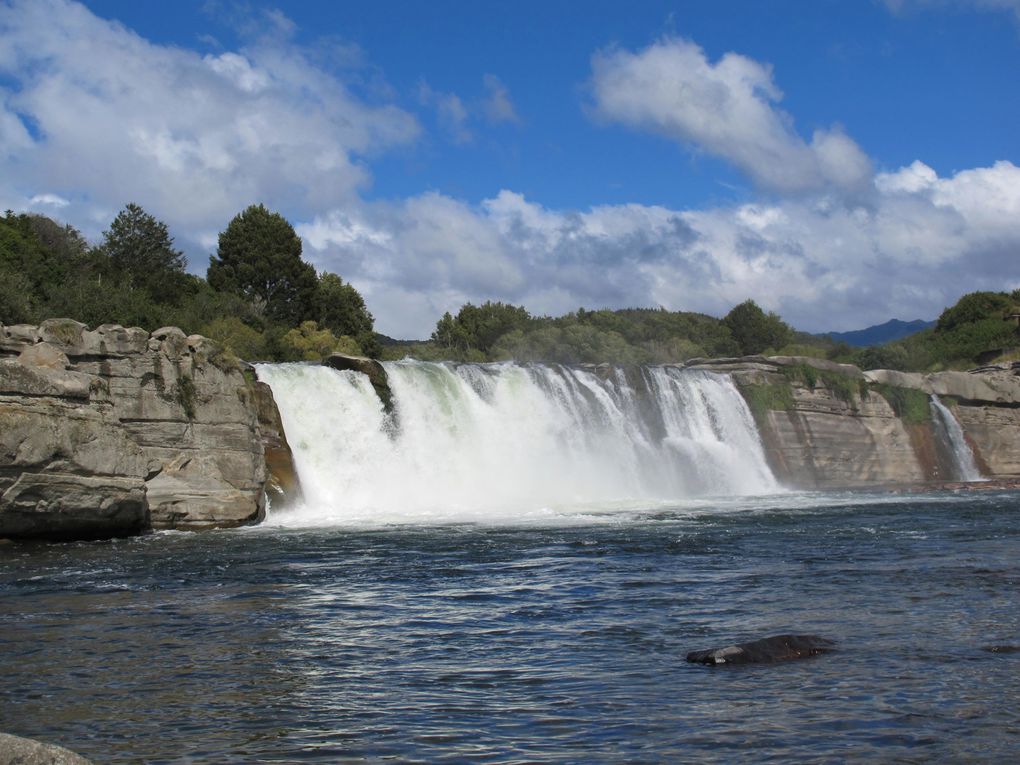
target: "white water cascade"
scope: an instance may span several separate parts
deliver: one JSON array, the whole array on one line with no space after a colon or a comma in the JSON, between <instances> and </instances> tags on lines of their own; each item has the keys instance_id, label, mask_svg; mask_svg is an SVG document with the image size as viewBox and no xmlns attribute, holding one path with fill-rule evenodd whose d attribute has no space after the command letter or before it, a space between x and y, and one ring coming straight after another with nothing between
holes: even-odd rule
<instances>
[{"instance_id":1,"label":"white water cascade","mask_svg":"<svg viewBox=\"0 0 1020 765\"><path fill-rule=\"evenodd\" d=\"M285 512L293 523L398 522L403 521L525 519L569 507L608 511L616 504L672 502L698 496L767 494L780 490L767 465L753 419L741 395L726 375L653 366L628 374L617 368L602 376L593 371L555 366L503 364L445 364L404 361L384 364L395 403L395 414L388 415L364 374L304 364L258 365L258 376L272 388L294 456L307 506Z\"/></svg>"},{"instance_id":2,"label":"white water cascade","mask_svg":"<svg viewBox=\"0 0 1020 765\"><path fill-rule=\"evenodd\" d=\"M956 474L952 478L963 481L979 481L984 480L978 470L972 450L966 441L962 428L950 409L945 406L939 399L937 395L932 394L930 404L937 433L943 440L953 458L954 470Z\"/></svg>"}]
</instances>

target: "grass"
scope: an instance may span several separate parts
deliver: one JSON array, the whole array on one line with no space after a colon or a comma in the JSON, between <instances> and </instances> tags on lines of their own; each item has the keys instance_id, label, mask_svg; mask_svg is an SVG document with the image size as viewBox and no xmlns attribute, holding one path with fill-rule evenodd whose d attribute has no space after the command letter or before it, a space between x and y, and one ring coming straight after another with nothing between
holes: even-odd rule
<instances>
[{"instance_id":1,"label":"grass","mask_svg":"<svg viewBox=\"0 0 1020 765\"><path fill-rule=\"evenodd\" d=\"M741 388L750 409L756 420L761 420L770 411L788 411L793 408L794 402L792 388L787 382L780 384L752 384L746 385Z\"/></svg>"},{"instance_id":2,"label":"grass","mask_svg":"<svg viewBox=\"0 0 1020 765\"><path fill-rule=\"evenodd\" d=\"M930 400L928 395L920 390L885 384L874 384L873 387L890 405L897 417L901 418L906 424L921 424L929 422L931 418Z\"/></svg>"},{"instance_id":3,"label":"grass","mask_svg":"<svg viewBox=\"0 0 1020 765\"><path fill-rule=\"evenodd\" d=\"M855 407L858 399L866 396L869 391L867 381L863 378L853 377L849 375L834 371L819 369L803 363L781 368L781 373L791 382L799 382L810 389L814 389L819 382L826 388L831 391L836 398Z\"/></svg>"}]
</instances>

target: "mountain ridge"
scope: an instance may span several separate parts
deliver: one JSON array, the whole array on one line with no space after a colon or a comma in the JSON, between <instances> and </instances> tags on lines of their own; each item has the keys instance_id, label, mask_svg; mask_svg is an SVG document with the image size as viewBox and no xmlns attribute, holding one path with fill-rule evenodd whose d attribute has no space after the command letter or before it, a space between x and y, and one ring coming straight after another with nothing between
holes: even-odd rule
<instances>
[{"instance_id":1,"label":"mountain ridge","mask_svg":"<svg viewBox=\"0 0 1020 765\"><path fill-rule=\"evenodd\" d=\"M934 326L936 322L918 319L911 321L905 321L898 319L892 319L884 323L853 331L820 333L820 336L827 337L854 347L865 347L882 344L903 338Z\"/></svg>"}]
</instances>

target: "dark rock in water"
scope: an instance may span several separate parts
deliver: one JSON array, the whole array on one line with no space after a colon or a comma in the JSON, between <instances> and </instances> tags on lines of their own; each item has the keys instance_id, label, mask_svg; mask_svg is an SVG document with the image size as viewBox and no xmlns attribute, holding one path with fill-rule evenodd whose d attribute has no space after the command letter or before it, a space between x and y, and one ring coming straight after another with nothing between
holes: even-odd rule
<instances>
[{"instance_id":1,"label":"dark rock in water","mask_svg":"<svg viewBox=\"0 0 1020 765\"><path fill-rule=\"evenodd\" d=\"M720 648L691 652L685 657L688 662L709 665L763 663L770 663L806 657L828 652L834 649L835 643L827 639L811 635L778 635L745 643L732 645Z\"/></svg>"},{"instance_id":2,"label":"dark rock in water","mask_svg":"<svg viewBox=\"0 0 1020 765\"><path fill-rule=\"evenodd\" d=\"M386 412L390 413L393 409L392 392L389 385L385 369L379 361L365 357L353 356L337 353L333 353L322 363L334 369L356 371L366 375L383 404Z\"/></svg>"},{"instance_id":3,"label":"dark rock in water","mask_svg":"<svg viewBox=\"0 0 1020 765\"><path fill-rule=\"evenodd\" d=\"M11 735L0 733L0 765L93 765L90 761L65 748Z\"/></svg>"},{"instance_id":4,"label":"dark rock in water","mask_svg":"<svg viewBox=\"0 0 1020 765\"><path fill-rule=\"evenodd\" d=\"M1005 644L1003 645L991 645L982 647L983 651L991 653L1007 654L1020 653L1020 645L1013 645Z\"/></svg>"}]
</instances>

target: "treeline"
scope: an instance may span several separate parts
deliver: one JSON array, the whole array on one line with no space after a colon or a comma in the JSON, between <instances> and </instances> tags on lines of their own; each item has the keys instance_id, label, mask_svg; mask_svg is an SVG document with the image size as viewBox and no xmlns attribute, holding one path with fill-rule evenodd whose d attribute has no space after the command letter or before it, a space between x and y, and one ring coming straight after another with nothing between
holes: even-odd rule
<instances>
[{"instance_id":1,"label":"treeline","mask_svg":"<svg viewBox=\"0 0 1020 765\"><path fill-rule=\"evenodd\" d=\"M668 311L664 309L578 310L560 317L534 317L523 307L492 301L479 306L468 303L454 316L447 312L439 321L428 342L384 347L384 358L412 357L431 360L490 361L508 360L565 363L601 363L636 364L677 362L696 357L735 356L786 351L800 336L774 313L766 313L752 300L737 305L723 320L699 313Z\"/></svg>"},{"instance_id":2,"label":"treeline","mask_svg":"<svg viewBox=\"0 0 1020 765\"><path fill-rule=\"evenodd\" d=\"M174 247L166 225L132 203L115 217L99 243L91 247L76 229L40 215L7 213L0 220L0 324L37 323L45 318L68 317L96 326L110 322L152 330L168 324L218 340L240 358L251 360L318 360L335 351L393 359L408 357L431 360L644 364L681 362L694 358L760 354L816 356L869 369L886 368L907 371L938 371L1020 359L1016 314L1020 313L1020 292L974 292L944 311L933 328L884 345L860 349L794 330L775 313L763 311L752 299L739 304L721 319L698 313L654 309L580 310L558 317L534 316L524 307L498 302L465 305L455 314L445 313L426 342L398 342L374 333L373 318L357 290L334 273L319 273L303 259L301 241L287 219L256 204L234 216L220 235L205 279L186 273L184 255Z\"/></svg>"},{"instance_id":3,"label":"treeline","mask_svg":"<svg viewBox=\"0 0 1020 765\"><path fill-rule=\"evenodd\" d=\"M456 315L444 314L428 342L392 345L383 349L383 357L394 359L406 356L427 360L494 361L508 360L565 363L612 363L623 364L676 363L699 357L722 357L760 354L810 356L871 369L882 368L921 372L971 368L978 365L1020 359L1020 339L1016 320L1009 318L1020 311L1020 290L1009 293L980 292L968 294L943 312L934 328L884 345L856 349L828 338L795 331L773 312L766 313L752 299L739 304L721 319L698 313L668 311L664 309L580 310L558 317L535 317L523 307L496 302L464 305Z\"/></svg>"},{"instance_id":4,"label":"treeline","mask_svg":"<svg viewBox=\"0 0 1020 765\"><path fill-rule=\"evenodd\" d=\"M0 324L35 323L50 317L71 317L94 327L108 322L154 330L167 324L217 339L240 357L249 360L317 360L334 351L377 356L381 350L373 330L373 318L357 290L332 272L319 274L302 257L301 241L288 221L260 204L251 206L233 218L219 236L217 252L211 259L206 279L185 272L185 256L175 247L166 225L135 204L128 204L115 218L97 246L90 246L76 229L40 215L7 213L0 220Z\"/></svg>"}]
</instances>

